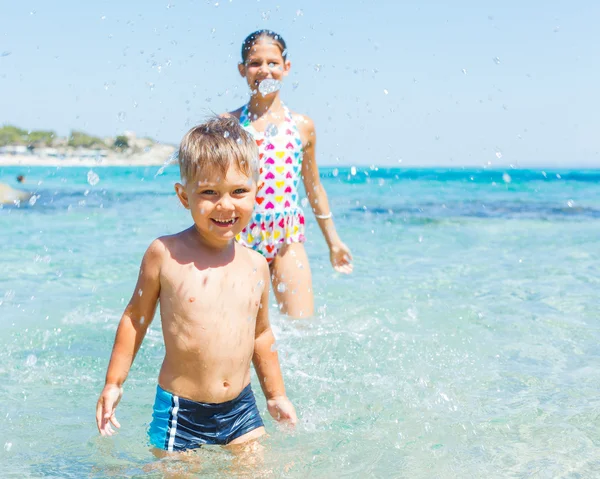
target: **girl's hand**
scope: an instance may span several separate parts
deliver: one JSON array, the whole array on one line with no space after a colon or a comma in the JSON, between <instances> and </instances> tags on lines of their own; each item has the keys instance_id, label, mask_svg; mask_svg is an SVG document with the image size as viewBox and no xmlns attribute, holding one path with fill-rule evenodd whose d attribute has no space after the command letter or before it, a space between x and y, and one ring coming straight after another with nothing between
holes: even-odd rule
<instances>
[{"instance_id":1,"label":"girl's hand","mask_svg":"<svg viewBox=\"0 0 600 479\"><path fill-rule=\"evenodd\" d=\"M331 263L334 269L338 272L346 274L350 274L353 270L352 260L352 256L348 247L344 243L340 242L331 246L330 251L330 257Z\"/></svg>"},{"instance_id":2,"label":"girl's hand","mask_svg":"<svg viewBox=\"0 0 600 479\"><path fill-rule=\"evenodd\" d=\"M297 422L297 415L294 407L286 396L277 396L267 401L267 407L269 412L274 419L279 422L287 422L290 426L295 426Z\"/></svg>"},{"instance_id":3,"label":"girl's hand","mask_svg":"<svg viewBox=\"0 0 600 479\"><path fill-rule=\"evenodd\" d=\"M117 428L121 427L115 416L116 407L121 399L123 392L122 388L114 384L106 384L97 403L96 416L98 430L102 436L111 436L117 432L113 430L111 423Z\"/></svg>"}]
</instances>

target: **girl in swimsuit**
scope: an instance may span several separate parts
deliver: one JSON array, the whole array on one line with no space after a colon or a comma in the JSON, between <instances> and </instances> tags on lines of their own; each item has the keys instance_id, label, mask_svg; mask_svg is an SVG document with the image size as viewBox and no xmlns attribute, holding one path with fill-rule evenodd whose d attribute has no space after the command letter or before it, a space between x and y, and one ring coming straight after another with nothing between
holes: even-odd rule
<instances>
[{"instance_id":1,"label":"girl in swimsuit","mask_svg":"<svg viewBox=\"0 0 600 479\"><path fill-rule=\"evenodd\" d=\"M251 97L248 104L230 113L238 119L245 129L252 133L259 148L260 172L259 189L253 216L249 224L237 238L239 242L263 254L269 262L274 292L282 312L294 318L313 316L314 308L311 273L304 245L304 214L300 204L298 185L303 181L308 200L329 248L331 264L336 271L347 274L352 272L352 257L349 249L340 239L336 231L326 193L320 181L319 172L315 157L316 137L314 123L309 117L290 111L282 101L277 88L262 88L261 83L268 80L264 85L278 85L289 73L291 64L287 57L286 44L281 36L269 30L261 30L248 35L242 46L242 61L238 66L240 75L245 78L251 91Z\"/></svg>"}]
</instances>

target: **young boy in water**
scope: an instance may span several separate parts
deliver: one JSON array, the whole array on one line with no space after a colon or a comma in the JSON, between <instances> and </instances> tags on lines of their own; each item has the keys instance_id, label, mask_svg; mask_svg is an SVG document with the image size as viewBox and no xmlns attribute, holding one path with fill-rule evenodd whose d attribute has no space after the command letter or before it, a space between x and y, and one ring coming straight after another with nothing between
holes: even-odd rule
<instances>
[{"instance_id":1,"label":"young boy in water","mask_svg":"<svg viewBox=\"0 0 600 479\"><path fill-rule=\"evenodd\" d=\"M97 404L96 417L99 431L104 437L114 434L113 426L120 427L115 414L129 370L154 315L158 300L166 352L159 375L152 422L149 429L150 443L156 448L167 451L183 451L197 448L204 444L231 445L243 443L263 435L264 429L250 384L250 360L254 365L271 415L277 420L295 425L297 419L294 407L286 396L273 333L268 319L269 271L266 260L259 254L237 243L234 239L250 220L257 190L258 156L255 140L232 118L216 118L190 130L181 141L179 159L182 182L175 185L177 195L184 207L190 210L194 225L180 233L156 239L148 248L143 258L136 287L118 327L104 387Z\"/></svg>"}]
</instances>

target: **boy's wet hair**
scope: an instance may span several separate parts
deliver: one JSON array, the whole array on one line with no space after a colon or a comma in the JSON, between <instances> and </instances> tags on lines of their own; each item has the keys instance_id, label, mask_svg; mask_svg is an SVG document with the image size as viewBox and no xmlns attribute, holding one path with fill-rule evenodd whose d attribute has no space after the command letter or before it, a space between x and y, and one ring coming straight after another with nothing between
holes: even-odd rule
<instances>
[{"instance_id":1,"label":"boy's wet hair","mask_svg":"<svg viewBox=\"0 0 600 479\"><path fill-rule=\"evenodd\" d=\"M224 179L230 166L235 166L240 172L257 182L259 177L258 149L254 139L240 124L236 117L214 117L203 123L190 129L183 138L180 144L178 156L181 179L188 183L205 179L215 173L219 173Z\"/></svg>"},{"instance_id":2,"label":"boy's wet hair","mask_svg":"<svg viewBox=\"0 0 600 479\"><path fill-rule=\"evenodd\" d=\"M242 45L241 52L242 62L245 63L254 44L263 38L269 38L277 45L281 52L284 62L287 58L287 47L283 38L275 32L266 29L262 29L254 32L247 36Z\"/></svg>"}]
</instances>

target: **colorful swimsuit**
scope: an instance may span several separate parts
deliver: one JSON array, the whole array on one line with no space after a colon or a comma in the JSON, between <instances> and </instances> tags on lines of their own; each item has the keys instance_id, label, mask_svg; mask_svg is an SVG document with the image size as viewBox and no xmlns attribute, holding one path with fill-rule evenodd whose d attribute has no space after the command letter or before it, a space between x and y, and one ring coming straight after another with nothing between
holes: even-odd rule
<instances>
[{"instance_id":1,"label":"colorful swimsuit","mask_svg":"<svg viewBox=\"0 0 600 479\"><path fill-rule=\"evenodd\" d=\"M283 106L285 115L284 122L279 125L268 125L264 132L258 132L252 126L247 104L240 114L240 124L253 135L259 148L260 176L255 208L250 223L237 237L237 241L263 254L270 263L284 244L305 242L304 231L305 217L299 203L298 187L301 175L301 166L303 155L302 142L299 131L287 107Z\"/></svg>"}]
</instances>

